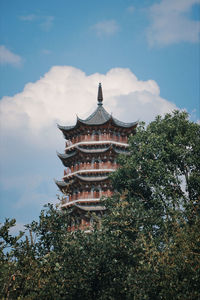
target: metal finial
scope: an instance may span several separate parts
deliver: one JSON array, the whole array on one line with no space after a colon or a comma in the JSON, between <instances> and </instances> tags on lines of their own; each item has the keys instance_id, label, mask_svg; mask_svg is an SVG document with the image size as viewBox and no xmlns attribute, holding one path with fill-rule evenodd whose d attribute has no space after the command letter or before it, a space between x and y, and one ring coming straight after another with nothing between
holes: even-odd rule
<instances>
[{"instance_id":1,"label":"metal finial","mask_svg":"<svg viewBox=\"0 0 200 300\"><path fill-rule=\"evenodd\" d=\"M97 99L98 101L98 105L102 105L103 100L103 96L101 83L99 83L98 91L98 95Z\"/></svg>"}]
</instances>

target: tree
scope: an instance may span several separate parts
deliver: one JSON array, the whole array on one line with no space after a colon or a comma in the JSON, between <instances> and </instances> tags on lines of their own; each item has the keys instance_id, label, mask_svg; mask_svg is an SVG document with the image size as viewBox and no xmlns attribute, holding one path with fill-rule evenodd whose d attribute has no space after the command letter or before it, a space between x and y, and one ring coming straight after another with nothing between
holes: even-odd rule
<instances>
[{"instance_id":1,"label":"tree","mask_svg":"<svg viewBox=\"0 0 200 300\"><path fill-rule=\"evenodd\" d=\"M111 207L112 221L109 219L110 231L116 226L121 228L121 234L123 241L125 235L133 241L135 246L140 245L140 251L136 256L138 264L133 270L134 274L130 276L132 286L137 285L131 292L134 296L137 290L141 292L136 299L171 299L196 299L199 294L197 286L199 275L198 266L200 262L200 254L199 250L200 235L197 229L200 224L199 211L200 189L200 126L189 121L186 113L175 111L173 115L167 114L163 119L159 116L145 128L143 124L140 125L136 135L130 139L130 147L131 153L129 157L121 156L118 160L122 167L113 174L113 184L120 194L119 200L115 202L117 211Z\"/></svg>"},{"instance_id":2,"label":"tree","mask_svg":"<svg viewBox=\"0 0 200 300\"><path fill-rule=\"evenodd\" d=\"M196 299L200 298L198 287L200 276L200 235L198 229L200 225L199 202L200 177L199 173L200 165L200 126L189 121L186 112L175 112L171 115L167 114L164 118L158 117L145 128L143 123L139 126L137 134L130 138L130 156L119 155L120 168L112 175L113 185L116 191L115 195L108 199L101 199L108 209L101 220L101 228L99 229L97 218L93 229L89 234L81 231L68 232L71 216L69 211L61 211L49 205L40 213L39 222L33 222L27 226L28 234L12 237L9 233L9 229L15 222L7 220L0 230L2 240L1 247L1 276L0 285L3 299L137 299ZM10 251L5 251L6 246L10 246Z\"/></svg>"}]
</instances>

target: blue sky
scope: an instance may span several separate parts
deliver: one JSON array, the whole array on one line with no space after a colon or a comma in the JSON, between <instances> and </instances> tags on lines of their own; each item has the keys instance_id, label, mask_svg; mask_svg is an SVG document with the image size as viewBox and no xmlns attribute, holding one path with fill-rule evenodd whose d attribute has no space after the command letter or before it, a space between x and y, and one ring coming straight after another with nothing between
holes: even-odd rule
<instances>
[{"instance_id":1,"label":"blue sky","mask_svg":"<svg viewBox=\"0 0 200 300\"><path fill-rule=\"evenodd\" d=\"M158 113L162 114L175 108L186 109L194 122L199 120L200 103L199 71L200 55L199 35L200 29L199 13L200 0L161 0L157 1L105 0L100 1L92 0L77 1L59 0L28 1L24 0L0 0L0 71L1 137L0 141L1 145L1 221L5 217L16 217L19 225L30 221L38 216L43 204L49 201L56 203L57 189L53 182L52 177L62 178L63 168L55 153L56 149L63 153L64 141L56 126L56 122L66 124L75 122L75 113L85 116L96 107L96 93L98 82L102 80L106 109L125 121L140 119L150 122Z\"/></svg>"}]
</instances>

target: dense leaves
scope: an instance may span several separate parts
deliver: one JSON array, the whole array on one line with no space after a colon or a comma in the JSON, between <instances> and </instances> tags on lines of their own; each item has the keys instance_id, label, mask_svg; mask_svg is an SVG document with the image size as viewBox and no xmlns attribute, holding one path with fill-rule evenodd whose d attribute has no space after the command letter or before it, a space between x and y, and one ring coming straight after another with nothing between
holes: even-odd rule
<instances>
[{"instance_id":1,"label":"dense leaves","mask_svg":"<svg viewBox=\"0 0 200 300\"><path fill-rule=\"evenodd\" d=\"M39 222L34 222L27 226L26 234L21 233L15 237L9 234L9 230L14 224L14 220L7 220L0 229L1 242L0 247L0 287L2 299L124 299L200 299L199 285L200 277L200 210L199 206L200 196L200 126L189 121L186 113L174 112L173 115L168 114L164 118L158 117L145 128L143 124L138 127L137 134L130 138L130 156L119 156L120 169L112 175L113 185L116 191L115 195L109 199L101 199L108 209L101 220L100 228L98 219L93 215L94 225L90 233L78 231L72 233L67 230L71 220L70 211L61 211L49 205L40 213Z\"/></svg>"}]
</instances>

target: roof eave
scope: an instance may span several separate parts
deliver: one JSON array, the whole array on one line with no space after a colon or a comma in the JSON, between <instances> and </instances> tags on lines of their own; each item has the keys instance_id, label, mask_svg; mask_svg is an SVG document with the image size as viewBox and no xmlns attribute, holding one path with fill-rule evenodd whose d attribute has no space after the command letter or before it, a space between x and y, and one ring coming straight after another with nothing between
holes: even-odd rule
<instances>
[{"instance_id":1,"label":"roof eave","mask_svg":"<svg viewBox=\"0 0 200 300\"><path fill-rule=\"evenodd\" d=\"M111 120L113 124L114 125L118 127L121 127L125 129L130 129L136 127L137 127L138 123L138 121L129 123L126 123L118 120L118 119L111 117Z\"/></svg>"}]
</instances>

